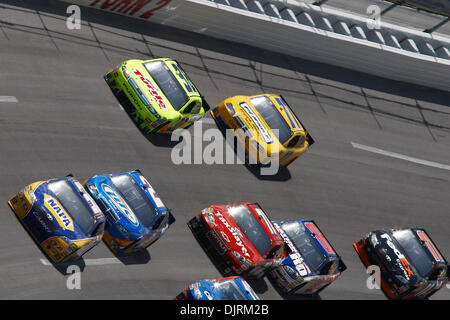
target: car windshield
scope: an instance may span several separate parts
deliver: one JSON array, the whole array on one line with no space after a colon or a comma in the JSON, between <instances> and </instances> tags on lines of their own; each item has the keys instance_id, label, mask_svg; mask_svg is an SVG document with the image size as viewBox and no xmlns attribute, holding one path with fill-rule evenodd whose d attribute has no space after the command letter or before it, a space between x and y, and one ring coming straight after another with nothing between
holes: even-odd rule
<instances>
[{"instance_id":1,"label":"car windshield","mask_svg":"<svg viewBox=\"0 0 450 320\"><path fill-rule=\"evenodd\" d=\"M143 64L158 86L163 92L166 97L170 102L174 109L178 111L186 104L188 100L188 96L181 85L165 63L162 61L154 61Z\"/></svg>"},{"instance_id":2,"label":"car windshield","mask_svg":"<svg viewBox=\"0 0 450 320\"><path fill-rule=\"evenodd\" d=\"M420 275L423 277L427 276L432 270L433 266L432 262L430 258L419 241L414 235L411 230L401 230L397 231L394 231L393 234L394 237L403 249L405 254L408 259L414 266Z\"/></svg>"},{"instance_id":3,"label":"car windshield","mask_svg":"<svg viewBox=\"0 0 450 320\"><path fill-rule=\"evenodd\" d=\"M279 140L283 145L292 135L291 129L281 114L277 109L270 99L266 96L258 96L250 99L252 104L267 124L272 130L278 129Z\"/></svg>"},{"instance_id":4,"label":"car windshield","mask_svg":"<svg viewBox=\"0 0 450 320\"><path fill-rule=\"evenodd\" d=\"M224 281L218 282L214 284L215 289L220 291L224 300L248 300L248 299L244 294L242 291L233 280L226 280Z\"/></svg>"},{"instance_id":5,"label":"car windshield","mask_svg":"<svg viewBox=\"0 0 450 320\"><path fill-rule=\"evenodd\" d=\"M286 234L300 253L311 267L313 269L317 272L319 271L321 266L326 260L326 256L322 252L317 244L310 234L306 231L305 227L298 221L291 222L282 224L282 228Z\"/></svg>"},{"instance_id":6,"label":"car windshield","mask_svg":"<svg viewBox=\"0 0 450 320\"><path fill-rule=\"evenodd\" d=\"M247 238L261 255L263 255L268 251L271 246L271 240L267 233L257 219L253 215L249 209L246 205L240 205L236 206L230 207L229 206L228 211Z\"/></svg>"},{"instance_id":7,"label":"car windshield","mask_svg":"<svg viewBox=\"0 0 450 320\"><path fill-rule=\"evenodd\" d=\"M73 219L77 225L86 235L91 236L96 227L95 222L95 217L91 211L82 199L79 193L75 191L69 183L65 180L58 181L49 183L48 188L54 195L67 212Z\"/></svg>"},{"instance_id":8,"label":"car windshield","mask_svg":"<svg viewBox=\"0 0 450 320\"><path fill-rule=\"evenodd\" d=\"M187 90L191 93L196 94L198 94L197 88L195 86L192 82L188 77L184 71L181 66L177 65L176 63L172 63L171 65L176 72L178 72L179 76L183 79Z\"/></svg>"},{"instance_id":9,"label":"car windshield","mask_svg":"<svg viewBox=\"0 0 450 320\"><path fill-rule=\"evenodd\" d=\"M110 179L122 195L125 200L130 207L143 225L147 227L151 226L157 215L157 211L148 198L144 192L130 175L126 174L115 176Z\"/></svg>"}]
</instances>

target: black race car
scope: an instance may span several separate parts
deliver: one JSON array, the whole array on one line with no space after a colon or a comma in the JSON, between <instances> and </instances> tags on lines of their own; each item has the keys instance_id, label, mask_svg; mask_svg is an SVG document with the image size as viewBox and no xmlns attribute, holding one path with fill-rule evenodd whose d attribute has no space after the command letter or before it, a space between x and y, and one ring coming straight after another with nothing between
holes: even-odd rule
<instances>
[{"instance_id":1,"label":"black race car","mask_svg":"<svg viewBox=\"0 0 450 320\"><path fill-rule=\"evenodd\" d=\"M446 260L435 245L424 229L416 228L406 228L397 230L392 229L386 230L377 230L369 233L364 238L353 244L353 246L366 267L373 265L380 267L380 285L382 290L387 297L391 299L413 299L428 298L442 287L449 279L450 267Z\"/></svg>"}]
</instances>

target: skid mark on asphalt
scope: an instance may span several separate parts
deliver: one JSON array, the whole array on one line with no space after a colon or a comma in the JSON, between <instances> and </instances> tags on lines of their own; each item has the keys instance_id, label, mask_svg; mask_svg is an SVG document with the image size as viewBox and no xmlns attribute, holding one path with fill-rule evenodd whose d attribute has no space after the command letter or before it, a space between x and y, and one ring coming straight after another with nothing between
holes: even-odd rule
<instances>
[{"instance_id":1,"label":"skid mark on asphalt","mask_svg":"<svg viewBox=\"0 0 450 320\"><path fill-rule=\"evenodd\" d=\"M414 163L423 165L436 168L447 170L450 170L450 165L443 164L426 160L421 159L408 156L397 153L376 148L352 142L351 143L354 148L370 152L379 154L390 157L407 161Z\"/></svg>"}]
</instances>

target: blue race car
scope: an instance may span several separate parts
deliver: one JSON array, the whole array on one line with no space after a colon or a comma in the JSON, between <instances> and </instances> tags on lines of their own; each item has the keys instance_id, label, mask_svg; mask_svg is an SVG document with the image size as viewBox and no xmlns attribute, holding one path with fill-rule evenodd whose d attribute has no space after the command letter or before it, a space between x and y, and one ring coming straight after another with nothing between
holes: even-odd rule
<instances>
[{"instance_id":1,"label":"blue race car","mask_svg":"<svg viewBox=\"0 0 450 320\"><path fill-rule=\"evenodd\" d=\"M104 231L105 223L105 217L100 209L82 186L80 182L71 176L62 178L36 182L27 186L8 201L10 207L23 225L43 251L54 263L59 263L77 259L100 242Z\"/></svg>"},{"instance_id":2,"label":"blue race car","mask_svg":"<svg viewBox=\"0 0 450 320\"><path fill-rule=\"evenodd\" d=\"M242 278L238 276L231 276L223 278L200 280L191 285L185 290L176 296L174 300L259 300L259 298L247 282Z\"/></svg>"},{"instance_id":3,"label":"blue race car","mask_svg":"<svg viewBox=\"0 0 450 320\"><path fill-rule=\"evenodd\" d=\"M296 293L310 295L317 294L337 279L346 268L342 260L332 247L314 222L315 221L293 220L290 220L273 223L285 242L285 250L286 256L281 265L268 274L269 280L276 283L278 287L288 294Z\"/></svg>"},{"instance_id":4,"label":"blue race car","mask_svg":"<svg viewBox=\"0 0 450 320\"><path fill-rule=\"evenodd\" d=\"M166 208L164 204L150 184L139 170L131 171L113 174L97 175L88 179L84 184L87 190L91 195L105 214L107 221L103 239L107 246L115 253L131 253L148 247L162 236L175 219L168 208Z\"/></svg>"}]
</instances>

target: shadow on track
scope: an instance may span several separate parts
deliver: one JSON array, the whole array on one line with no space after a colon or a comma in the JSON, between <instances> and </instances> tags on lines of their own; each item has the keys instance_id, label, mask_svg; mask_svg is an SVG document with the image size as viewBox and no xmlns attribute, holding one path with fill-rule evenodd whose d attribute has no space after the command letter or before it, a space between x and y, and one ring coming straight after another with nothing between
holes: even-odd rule
<instances>
[{"instance_id":1,"label":"shadow on track","mask_svg":"<svg viewBox=\"0 0 450 320\"><path fill-rule=\"evenodd\" d=\"M258 166L252 165L245 165L245 166L248 170L250 172L259 180L266 181L287 181L291 179L291 174L288 168L280 167L276 173L277 174L263 174L262 168Z\"/></svg>"},{"instance_id":2,"label":"shadow on track","mask_svg":"<svg viewBox=\"0 0 450 320\"><path fill-rule=\"evenodd\" d=\"M150 254L147 249L142 249L128 254L116 253L114 252L107 246L111 253L119 260L125 265L129 265L146 264L151 260L151 258Z\"/></svg>"},{"instance_id":3,"label":"shadow on track","mask_svg":"<svg viewBox=\"0 0 450 320\"><path fill-rule=\"evenodd\" d=\"M277 286L275 282L268 278L268 280L271 284L277 293L285 300L322 300L320 296L321 295L316 294L312 295L296 294L288 294L284 292Z\"/></svg>"}]
</instances>

